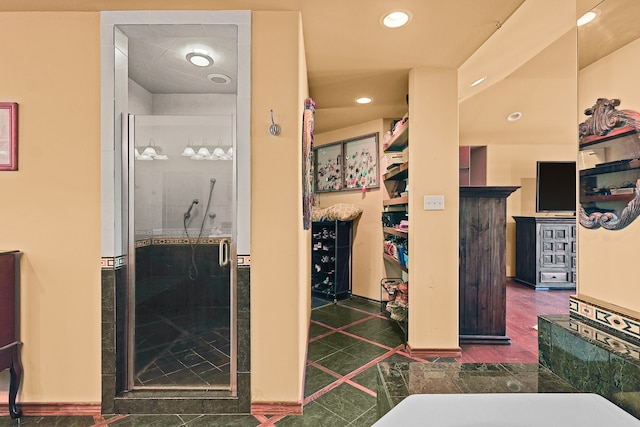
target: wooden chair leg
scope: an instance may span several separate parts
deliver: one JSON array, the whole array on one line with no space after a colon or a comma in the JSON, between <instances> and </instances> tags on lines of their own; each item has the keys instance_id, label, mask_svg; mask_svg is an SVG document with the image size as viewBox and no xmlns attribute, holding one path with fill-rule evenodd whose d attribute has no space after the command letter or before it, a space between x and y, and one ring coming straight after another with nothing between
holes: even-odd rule
<instances>
[{"instance_id":1,"label":"wooden chair leg","mask_svg":"<svg viewBox=\"0 0 640 427\"><path fill-rule=\"evenodd\" d=\"M9 370L10 370L9 404L9 411L12 419L20 418L22 415L22 411L17 406L16 401L17 393L19 389L22 377L22 366L20 358L20 343L14 347L12 365Z\"/></svg>"}]
</instances>

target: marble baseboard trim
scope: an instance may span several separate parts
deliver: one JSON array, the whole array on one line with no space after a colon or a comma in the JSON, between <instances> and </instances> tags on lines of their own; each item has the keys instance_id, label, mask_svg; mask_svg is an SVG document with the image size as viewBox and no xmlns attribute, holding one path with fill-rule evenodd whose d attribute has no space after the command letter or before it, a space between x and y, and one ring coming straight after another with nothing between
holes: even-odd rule
<instances>
[{"instance_id":1,"label":"marble baseboard trim","mask_svg":"<svg viewBox=\"0 0 640 427\"><path fill-rule=\"evenodd\" d=\"M278 415L295 416L303 414L303 401L297 402L251 402L251 415Z\"/></svg>"},{"instance_id":2,"label":"marble baseboard trim","mask_svg":"<svg viewBox=\"0 0 640 427\"><path fill-rule=\"evenodd\" d=\"M118 269L124 267L125 261L125 256L118 256L114 257L101 257L101 270L111 270ZM251 266L251 259L250 255L237 255L237 266ZM220 241L211 241L214 239L209 239L206 241L201 241L201 244L218 244ZM136 247L148 246L152 244L150 240L147 244L143 244L139 246L136 243ZM163 243L159 244L175 244L173 243L168 243L167 239L163 239Z\"/></svg>"},{"instance_id":3,"label":"marble baseboard trim","mask_svg":"<svg viewBox=\"0 0 640 427\"><path fill-rule=\"evenodd\" d=\"M101 416L101 403L27 403L18 403L18 407L22 410L22 416ZM0 405L0 416L9 416L8 405Z\"/></svg>"},{"instance_id":4,"label":"marble baseboard trim","mask_svg":"<svg viewBox=\"0 0 640 427\"><path fill-rule=\"evenodd\" d=\"M637 360L640 360L640 348L633 344L625 341L594 326L580 322L572 322L570 321L568 325L569 328L583 336L600 343L606 346L620 355L625 355Z\"/></svg>"},{"instance_id":5,"label":"marble baseboard trim","mask_svg":"<svg viewBox=\"0 0 640 427\"><path fill-rule=\"evenodd\" d=\"M436 358L457 358L462 357L462 351L460 347L449 349L428 349L412 348L408 345L407 347L408 352L411 357L416 357L425 359Z\"/></svg>"},{"instance_id":6,"label":"marble baseboard trim","mask_svg":"<svg viewBox=\"0 0 640 427\"><path fill-rule=\"evenodd\" d=\"M580 320L584 319L593 323L605 326L612 329L623 336L631 338L637 342L640 341L640 320L631 317L607 308L602 307L597 305L572 296L570 299L570 315Z\"/></svg>"},{"instance_id":7,"label":"marble baseboard trim","mask_svg":"<svg viewBox=\"0 0 640 427\"><path fill-rule=\"evenodd\" d=\"M109 270L118 269L123 267L125 262L125 256L118 256L114 257L101 257L101 270Z\"/></svg>"},{"instance_id":8,"label":"marble baseboard trim","mask_svg":"<svg viewBox=\"0 0 640 427\"><path fill-rule=\"evenodd\" d=\"M197 244L202 245L219 244L225 237L203 237L199 238L195 237L155 237L135 240L134 247L141 247L153 245L153 246L162 245L190 245ZM227 241L230 238L226 236Z\"/></svg>"}]
</instances>

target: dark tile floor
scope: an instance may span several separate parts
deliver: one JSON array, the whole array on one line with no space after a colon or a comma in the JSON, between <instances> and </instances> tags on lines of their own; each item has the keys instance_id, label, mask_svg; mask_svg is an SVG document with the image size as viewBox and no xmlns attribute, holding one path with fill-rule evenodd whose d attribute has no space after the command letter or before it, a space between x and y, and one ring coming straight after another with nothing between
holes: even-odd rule
<instances>
[{"instance_id":1,"label":"dark tile floor","mask_svg":"<svg viewBox=\"0 0 640 427\"><path fill-rule=\"evenodd\" d=\"M429 362L423 359L410 357L404 350L401 331L395 322L381 315L379 303L355 297L353 299L322 305L314 302L308 349L308 359L304 395L304 416L198 415L117 415L94 417L23 417L20 425L57 426L63 427L116 426L187 427L204 426L257 426L370 427L376 420L377 362ZM568 313L568 297L575 291L537 291L509 282L507 289L507 334L513 339L510 346L463 345L463 356L450 362L482 362L537 363L537 314ZM0 417L0 427L18 425L7 417Z\"/></svg>"}]
</instances>

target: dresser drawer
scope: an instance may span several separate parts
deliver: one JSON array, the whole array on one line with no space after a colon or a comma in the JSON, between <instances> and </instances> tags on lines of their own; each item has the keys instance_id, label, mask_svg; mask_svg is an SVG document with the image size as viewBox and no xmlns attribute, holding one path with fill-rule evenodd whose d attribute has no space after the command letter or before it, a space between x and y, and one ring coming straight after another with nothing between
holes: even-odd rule
<instances>
[{"instance_id":1,"label":"dresser drawer","mask_svg":"<svg viewBox=\"0 0 640 427\"><path fill-rule=\"evenodd\" d=\"M548 283L569 282L570 280L569 276L569 272L565 271L540 271L540 282Z\"/></svg>"}]
</instances>

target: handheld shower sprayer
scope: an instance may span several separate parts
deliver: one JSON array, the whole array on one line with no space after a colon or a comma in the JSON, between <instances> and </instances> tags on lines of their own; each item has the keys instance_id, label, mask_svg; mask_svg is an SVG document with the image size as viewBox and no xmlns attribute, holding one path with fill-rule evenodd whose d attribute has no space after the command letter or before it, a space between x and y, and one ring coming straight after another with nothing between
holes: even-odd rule
<instances>
[{"instance_id":1,"label":"handheld shower sprayer","mask_svg":"<svg viewBox=\"0 0 640 427\"><path fill-rule=\"evenodd\" d=\"M198 199L194 199L191 204L187 211L186 213L185 211L184 218L186 219L190 218L192 209L193 209L194 205L198 204L199 202L199 200Z\"/></svg>"},{"instance_id":2,"label":"handheld shower sprayer","mask_svg":"<svg viewBox=\"0 0 640 427\"><path fill-rule=\"evenodd\" d=\"M215 217L215 212L210 212L209 210L212 200L213 190L216 182L216 178L210 178L210 188L206 205L206 208L204 209L198 235L196 239L192 239L189 235L188 227L187 224L194 206L199 203L199 199L194 199L188 209L184 214L183 222L185 234L191 246L191 264L188 271L188 276L190 280L195 280L199 277L198 267L195 260L196 254L196 247L199 245L201 237L207 217L212 221Z\"/></svg>"}]
</instances>

